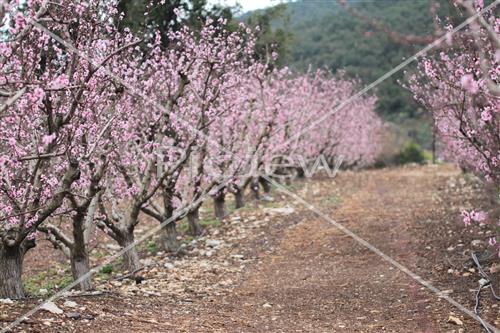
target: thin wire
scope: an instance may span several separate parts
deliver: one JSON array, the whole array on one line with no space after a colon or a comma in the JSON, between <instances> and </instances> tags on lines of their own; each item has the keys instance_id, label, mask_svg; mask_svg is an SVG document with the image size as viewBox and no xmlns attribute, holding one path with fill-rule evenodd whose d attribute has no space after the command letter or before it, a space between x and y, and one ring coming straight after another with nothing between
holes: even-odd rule
<instances>
[{"instance_id":1,"label":"thin wire","mask_svg":"<svg viewBox=\"0 0 500 333\"><path fill-rule=\"evenodd\" d=\"M474 312L478 317L481 321L481 325L486 332L491 333L491 331L487 325L483 321L480 316L480 298L482 289L489 286L493 295L495 299L500 300L500 299L496 294L494 290L493 286L489 277L485 272L479 260L474 252L472 254L472 258L478 269L479 273L482 278L486 280L486 282L482 282L480 279L480 285L475 294L475 303Z\"/></svg>"},{"instance_id":2,"label":"thin wire","mask_svg":"<svg viewBox=\"0 0 500 333\"><path fill-rule=\"evenodd\" d=\"M486 280L487 280L493 296L496 300L500 301L500 297L495 292L493 284L487 273L485 272L483 267L481 266L480 261L477 257L475 253L472 253L472 258L474 262L478 268L480 275Z\"/></svg>"}]
</instances>

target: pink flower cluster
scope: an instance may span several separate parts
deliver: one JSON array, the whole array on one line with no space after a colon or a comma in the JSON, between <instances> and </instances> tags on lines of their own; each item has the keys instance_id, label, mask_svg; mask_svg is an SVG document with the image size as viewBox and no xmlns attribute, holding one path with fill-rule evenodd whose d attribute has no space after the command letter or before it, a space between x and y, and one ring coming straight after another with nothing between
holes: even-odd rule
<instances>
[{"instance_id":1,"label":"pink flower cluster","mask_svg":"<svg viewBox=\"0 0 500 333\"><path fill-rule=\"evenodd\" d=\"M470 226L472 222L480 223L484 222L487 218L487 213L482 211L477 211L473 210L469 211L464 210L461 214L462 215L465 226Z\"/></svg>"}]
</instances>

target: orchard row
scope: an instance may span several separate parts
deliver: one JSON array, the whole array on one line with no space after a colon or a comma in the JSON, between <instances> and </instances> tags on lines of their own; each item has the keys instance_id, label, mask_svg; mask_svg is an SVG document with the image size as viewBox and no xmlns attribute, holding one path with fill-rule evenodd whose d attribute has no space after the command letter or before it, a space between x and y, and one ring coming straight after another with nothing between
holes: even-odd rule
<instances>
[{"instance_id":1,"label":"orchard row","mask_svg":"<svg viewBox=\"0 0 500 333\"><path fill-rule=\"evenodd\" d=\"M360 166L372 163L380 150L380 134L384 126L374 112L376 98L367 96L342 104L356 93L357 83L344 77L342 73L334 74L319 70L300 75L274 65L277 54L270 52L265 63L257 61L254 53L256 41L252 31L243 25L231 30L224 19L208 20L199 30L184 27L165 36L153 31L139 39L126 29L117 29L120 13L111 1L91 1L87 3L65 0L58 4L34 0L17 7L12 4L0 19L9 18L10 26L0 41L0 218L0 298L19 298L24 296L21 275L24 256L35 245L38 234L43 233L66 254L70 261L73 275L80 289L92 289L88 244L100 229L124 249L124 262L128 271L134 273L140 269L139 257L134 245L134 231L145 213L161 223L162 246L169 251L178 250L176 222L187 216L191 234L199 234L198 212L201 205L209 199L214 200L217 217L224 217L224 197L229 193L234 194L239 207L244 206L243 193L247 187L257 189L260 182L268 186L277 173L302 172L304 165L294 164L288 156L298 156L309 165L320 156L331 164L341 155L346 165Z\"/></svg>"}]
</instances>

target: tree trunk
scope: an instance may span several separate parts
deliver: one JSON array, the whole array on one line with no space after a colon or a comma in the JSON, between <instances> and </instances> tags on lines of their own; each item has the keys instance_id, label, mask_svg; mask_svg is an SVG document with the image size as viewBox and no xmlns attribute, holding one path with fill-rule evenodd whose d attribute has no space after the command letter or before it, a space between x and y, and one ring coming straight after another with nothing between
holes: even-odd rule
<instances>
[{"instance_id":1,"label":"tree trunk","mask_svg":"<svg viewBox=\"0 0 500 333\"><path fill-rule=\"evenodd\" d=\"M196 236L200 235L202 231L201 227L199 223L199 208L196 208L196 209L192 211L187 214L188 224L189 230L188 230L190 235L195 236Z\"/></svg>"},{"instance_id":2,"label":"tree trunk","mask_svg":"<svg viewBox=\"0 0 500 333\"><path fill-rule=\"evenodd\" d=\"M73 221L73 245L70 251L70 260L73 279L78 282L77 287L79 290L86 291L93 290L93 286L90 274L90 262L87 247L84 222L85 220L85 215L76 215Z\"/></svg>"},{"instance_id":3,"label":"tree trunk","mask_svg":"<svg viewBox=\"0 0 500 333\"><path fill-rule=\"evenodd\" d=\"M245 204L244 199L243 191L241 189L237 188L234 193L235 201L235 208L238 209L243 208Z\"/></svg>"},{"instance_id":4,"label":"tree trunk","mask_svg":"<svg viewBox=\"0 0 500 333\"><path fill-rule=\"evenodd\" d=\"M219 192L214 198L214 209L215 217L220 220L221 220L226 216L225 205L225 195L223 192Z\"/></svg>"},{"instance_id":5,"label":"tree trunk","mask_svg":"<svg viewBox=\"0 0 500 333\"><path fill-rule=\"evenodd\" d=\"M135 247L131 245L134 243L134 237L133 232L126 231L121 238L119 243L121 247L129 249L123 253L123 257L124 261L125 269L129 271L129 273L135 272L139 270L141 266L138 253Z\"/></svg>"},{"instance_id":6,"label":"tree trunk","mask_svg":"<svg viewBox=\"0 0 500 333\"><path fill-rule=\"evenodd\" d=\"M271 191L271 187L269 181L263 178L259 178L259 181L262 186L263 189L265 194L269 194Z\"/></svg>"},{"instance_id":7,"label":"tree trunk","mask_svg":"<svg viewBox=\"0 0 500 333\"><path fill-rule=\"evenodd\" d=\"M177 238L178 236L176 220L172 220L174 211L170 198L170 193L166 194L168 195L164 195L164 206L165 212L161 222L159 223L164 224L160 232L160 240L161 244L160 246L164 251L174 253L178 252L180 246L179 242Z\"/></svg>"},{"instance_id":8,"label":"tree trunk","mask_svg":"<svg viewBox=\"0 0 500 333\"><path fill-rule=\"evenodd\" d=\"M80 290L85 291L93 290L94 289L91 277L89 273L90 271L90 264L88 254L86 253L82 256L77 255L72 252L71 263L71 267L73 279L80 282L75 286Z\"/></svg>"},{"instance_id":9,"label":"tree trunk","mask_svg":"<svg viewBox=\"0 0 500 333\"><path fill-rule=\"evenodd\" d=\"M24 298L25 296L24 290L21 277L22 273L22 267L24 252L21 246L6 247L4 244L0 244L0 298L19 299Z\"/></svg>"},{"instance_id":10,"label":"tree trunk","mask_svg":"<svg viewBox=\"0 0 500 333\"><path fill-rule=\"evenodd\" d=\"M298 179L304 179L305 177L305 173L303 168L299 167L300 168L296 168L296 172L297 172L296 174Z\"/></svg>"},{"instance_id":11,"label":"tree trunk","mask_svg":"<svg viewBox=\"0 0 500 333\"><path fill-rule=\"evenodd\" d=\"M433 120L433 124L432 141L432 164L436 164L436 131L436 127Z\"/></svg>"},{"instance_id":12,"label":"tree trunk","mask_svg":"<svg viewBox=\"0 0 500 333\"><path fill-rule=\"evenodd\" d=\"M251 192L252 190L254 200L260 200L259 188L259 184L258 181L253 181L251 184Z\"/></svg>"},{"instance_id":13,"label":"tree trunk","mask_svg":"<svg viewBox=\"0 0 500 333\"><path fill-rule=\"evenodd\" d=\"M163 250L168 252L175 253L179 250L180 246L178 239L177 240L178 235L175 221L170 221L163 229L163 230L161 238L162 246Z\"/></svg>"}]
</instances>

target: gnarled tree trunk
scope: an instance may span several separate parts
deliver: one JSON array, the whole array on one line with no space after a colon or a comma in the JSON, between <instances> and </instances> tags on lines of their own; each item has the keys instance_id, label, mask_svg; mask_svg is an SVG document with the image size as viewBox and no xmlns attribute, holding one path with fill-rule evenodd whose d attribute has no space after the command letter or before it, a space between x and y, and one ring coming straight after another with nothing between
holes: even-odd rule
<instances>
[{"instance_id":1,"label":"gnarled tree trunk","mask_svg":"<svg viewBox=\"0 0 500 333\"><path fill-rule=\"evenodd\" d=\"M199 222L199 208L196 208L196 209L192 211L187 214L188 224L188 230L189 234L193 236L197 236L201 234L202 230L200 225Z\"/></svg>"},{"instance_id":2,"label":"gnarled tree trunk","mask_svg":"<svg viewBox=\"0 0 500 333\"><path fill-rule=\"evenodd\" d=\"M177 238L178 236L176 221L171 221L174 211L170 199L166 199L164 203L164 207L165 211L161 223L164 224L160 233L160 238L161 246L162 250L173 253L175 253L179 250L180 246L179 242Z\"/></svg>"},{"instance_id":3,"label":"gnarled tree trunk","mask_svg":"<svg viewBox=\"0 0 500 333\"><path fill-rule=\"evenodd\" d=\"M161 237L161 241L163 250L168 252L175 253L179 250L180 246L179 242L177 238L178 234L175 221L170 221L163 229L163 231Z\"/></svg>"},{"instance_id":4,"label":"gnarled tree trunk","mask_svg":"<svg viewBox=\"0 0 500 333\"><path fill-rule=\"evenodd\" d=\"M242 189L236 188L234 192L235 203L235 207L236 209L243 208L245 204L244 199L243 191L241 190Z\"/></svg>"},{"instance_id":5,"label":"gnarled tree trunk","mask_svg":"<svg viewBox=\"0 0 500 333\"><path fill-rule=\"evenodd\" d=\"M89 275L90 269L90 263L89 258L87 253L82 255L78 254L72 254L71 260L71 267L73 279L79 283L75 286L80 290L85 291L93 290L93 286L90 274Z\"/></svg>"},{"instance_id":6,"label":"gnarled tree trunk","mask_svg":"<svg viewBox=\"0 0 500 333\"><path fill-rule=\"evenodd\" d=\"M84 223L85 219L85 214L80 214L75 217L73 221L73 243L70 249L70 258L73 280L78 281L77 288L83 291L88 291L93 289L93 286L90 274L90 264L89 255L87 249L87 241L85 235L85 227Z\"/></svg>"},{"instance_id":7,"label":"gnarled tree trunk","mask_svg":"<svg viewBox=\"0 0 500 333\"><path fill-rule=\"evenodd\" d=\"M24 252L23 247L18 245L9 247L0 243L0 298L19 299L24 298L25 296L24 290L21 277L22 273L22 265L24 257Z\"/></svg>"},{"instance_id":8,"label":"gnarled tree trunk","mask_svg":"<svg viewBox=\"0 0 500 333\"><path fill-rule=\"evenodd\" d=\"M225 193L221 192L219 192L214 198L214 209L215 217L220 220L221 220L226 216L225 205Z\"/></svg>"},{"instance_id":9,"label":"gnarled tree trunk","mask_svg":"<svg viewBox=\"0 0 500 333\"><path fill-rule=\"evenodd\" d=\"M134 236L133 231L125 230L127 231L123 231L118 240L119 245L124 249L127 248L127 249L123 254L125 269L131 273L136 272L140 269L141 266L138 253L136 249L132 244L134 243Z\"/></svg>"},{"instance_id":10,"label":"gnarled tree trunk","mask_svg":"<svg viewBox=\"0 0 500 333\"><path fill-rule=\"evenodd\" d=\"M263 190L265 194L269 194L271 191L271 187L269 181L264 178L261 177L260 179L259 177L259 181L262 186Z\"/></svg>"},{"instance_id":11,"label":"gnarled tree trunk","mask_svg":"<svg viewBox=\"0 0 500 333\"><path fill-rule=\"evenodd\" d=\"M304 179L305 177L305 172L303 168L302 167L298 167L297 169L296 167L296 177L299 179Z\"/></svg>"}]
</instances>

